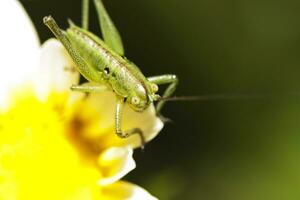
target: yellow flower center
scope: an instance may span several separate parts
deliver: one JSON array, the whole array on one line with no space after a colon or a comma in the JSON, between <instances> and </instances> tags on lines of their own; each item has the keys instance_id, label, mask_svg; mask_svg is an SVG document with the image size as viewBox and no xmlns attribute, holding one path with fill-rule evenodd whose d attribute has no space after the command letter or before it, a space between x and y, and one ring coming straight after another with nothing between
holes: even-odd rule
<instances>
[{"instance_id":1,"label":"yellow flower center","mask_svg":"<svg viewBox=\"0 0 300 200\"><path fill-rule=\"evenodd\" d=\"M69 106L65 104L69 99L69 95L54 95L45 102L38 101L33 92L25 92L27 93L14 94L14 100L11 104L8 111L0 113L0 199L92 199L91 195L95 194L97 181L101 176L99 171L95 166L100 151L102 147L85 135L85 128L88 123L93 123L93 117L97 116L88 105L79 101ZM87 111L91 114L87 119Z\"/></svg>"}]
</instances>

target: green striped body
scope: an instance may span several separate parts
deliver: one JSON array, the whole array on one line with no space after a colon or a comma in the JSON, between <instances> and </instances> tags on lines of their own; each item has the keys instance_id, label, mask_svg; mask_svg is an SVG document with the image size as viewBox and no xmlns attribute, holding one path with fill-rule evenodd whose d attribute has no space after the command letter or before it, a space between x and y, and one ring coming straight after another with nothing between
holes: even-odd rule
<instances>
[{"instance_id":1,"label":"green striped body","mask_svg":"<svg viewBox=\"0 0 300 200\"><path fill-rule=\"evenodd\" d=\"M116 94L124 98L130 98L134 96L139 98L142 102L139 110L145 110L152 101L152 95L150 83L141 72L133 63L122 57L113 51L99 38L93 34L85 30L75 26L71 24L71 27L66 31L66 35L70 41L73 47L86 63L90 69L92 68L100 72L99 78L90 81L98 83L105 84L111 88Z\"/></svg>"}]
</instances>

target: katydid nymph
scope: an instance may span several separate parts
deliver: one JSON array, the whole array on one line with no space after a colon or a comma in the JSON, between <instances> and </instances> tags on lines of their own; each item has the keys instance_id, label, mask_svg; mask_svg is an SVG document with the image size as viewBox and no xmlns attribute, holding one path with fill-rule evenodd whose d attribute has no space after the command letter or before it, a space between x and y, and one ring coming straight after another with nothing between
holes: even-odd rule
<instances>
[{"instance_id":1,"label":"katydid nymph","mask_svg":"<svg viewBox=\"0 0 300 200\"><path fill-rule=\"evenodd\" d=\"M92 33L88 31L89 0L83 0L82 13L82 27L78 27L70 21L70 27L65 31L61 30L51 15L44 18L44 22L56 37L63 45L73 60L76 68L89 82L85 84L70 87L73 90L87 93L92 92L101 92L108 89L113 90L117 97L117 101L115 113L115 131L118 136L122 138L126 138L134 134L138 134L141 139L142 146L146 143L142 131L139 127L134 127L129 130L122 130L122 111L125 103L129 105L134 111L142 112L154 102L158 101L156 108L156 112L158 116L162 117L160 113L165 103L167 98L171 96L174 92L178 83L177 75L169 74L159 76L145 77L138 67L124 56L124 50L121 37L118 31L106 10L101 0L94 0L94 2L100 23L103 40ZM157 93L159 84L169 84L161 98Z\"/></svg>"}]
</instances>

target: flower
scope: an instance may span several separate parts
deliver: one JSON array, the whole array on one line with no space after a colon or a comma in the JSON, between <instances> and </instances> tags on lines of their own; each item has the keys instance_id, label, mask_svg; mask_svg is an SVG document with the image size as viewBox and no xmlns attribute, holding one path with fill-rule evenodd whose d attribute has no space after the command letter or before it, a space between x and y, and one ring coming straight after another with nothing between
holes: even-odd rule
<instances>
[{"instance_id":1,"label":"flower","mask_svg":"<svg viewBox=\"0 0 300 200\"><path fill-rule=\"evenodd\" d=\"M105 92L86 96L81 93L71 92L69 88L72 84L78 84L79 74L73 70L74 64L61 44L56 39L51 39L40 47L38 38L32 25L24 10L16 0L2 0L0 4L0 22L6 31L0 31L0 51L1 55L0 92L0 200L32 200L36 199L77 200L82 199L86 200L95 199L107 200L156 199L145 190L134 184L119 180L136 166L132 156L133 150L141 144L138 136L133 136L127 139L119 139L114 132L114 108L116 101L114 92ZM143 130L147 141L155 137L164 125L155 115L153 105L143 113L137 113L126 107L124 113L124 129L138 126Z\"/></svg>"}]
</instances>

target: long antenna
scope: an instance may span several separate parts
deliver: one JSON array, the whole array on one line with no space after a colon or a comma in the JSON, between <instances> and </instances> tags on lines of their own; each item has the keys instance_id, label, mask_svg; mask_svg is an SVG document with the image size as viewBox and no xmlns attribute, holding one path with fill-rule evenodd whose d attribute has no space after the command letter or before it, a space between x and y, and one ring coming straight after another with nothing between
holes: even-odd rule
<instances>
[{"instance_id":1,"label":"long antenna","mask_svg":"<svg viewBox=\"0 0 300 200\"><path fill-rule=\"evenodd\" d=\"M157 100L159 101L163 100L166 101L207 101L226 100L238 100L257 99L267 99L276 97L276 98L285 96L300 97L300 93L298 92L290 92L288 93L281 94L277 93L273 93L249 94L208 94L193 96L177 96L164 98L162 97Z\"/></svg>"}]
</instances>

